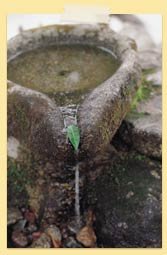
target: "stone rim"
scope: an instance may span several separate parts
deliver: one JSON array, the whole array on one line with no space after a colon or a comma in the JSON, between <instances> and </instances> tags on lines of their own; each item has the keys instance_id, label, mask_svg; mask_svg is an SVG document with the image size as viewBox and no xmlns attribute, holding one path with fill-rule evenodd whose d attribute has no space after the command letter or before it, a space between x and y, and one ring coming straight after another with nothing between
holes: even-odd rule
<instances>
[{"instance_id":1,"label":"stone rim","mask_svg":"<svg viewBox=\"0 0 167 255\"><path fill-rule=\"evenodd\" d=\"M114 75L101 84L91 92L81 105L80 104L78 115L79 126L81 130L81 154L86 156L95 154L102 150L111 140L116 131L127 112L134 94L138 87L140 79L141 72L136 50L136 43L131 39L119 35L113 31L105 24L99 24L93 25L87 24L76 24L74 25L53 25L24 31L20 34L9 40L8 45L8 63L12 59L25 52L34 49L59 44L78 44L82 45L85 44L104 48L113 52L113 54L120 60L121 65ZM62 123L62 119L60 119L60 123ZM26 90L28 88L22 87Z\"/></svg>"}]
</instances>

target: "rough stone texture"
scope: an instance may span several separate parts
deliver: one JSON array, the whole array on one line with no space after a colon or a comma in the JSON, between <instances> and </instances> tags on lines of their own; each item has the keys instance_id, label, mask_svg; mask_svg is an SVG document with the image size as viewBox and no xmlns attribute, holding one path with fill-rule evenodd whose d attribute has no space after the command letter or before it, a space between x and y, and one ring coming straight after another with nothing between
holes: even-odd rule
<instances>
[{"instance_id":1,"label":"rough stone texture","mask_svg":"<svg viewBox=\"0 0 167 255\"><path fill-rule=\"evenodd\" d=\"M22 219L23 217L20 211L18 210L20 209L14 208L8 208L8 214L7 221L7 225L11 225L16 223L18 221Z\"/></svg>"},{"instance_id":2,"label":"rough stone texture","mask_svg":"<svg viewBox=\"0 0 167 255\"><path fill-rule=\"evenodd\" d=\"M79 110L79 125L81 129L81 150L87 155L94 155L99 152L103 150L104 148L112 138L128 110L139 83L140 70L138 65L136 61L136 55L134 51L128 54L124 62L116 73L116 74L106 81L102 85L95 89L93 91L84 101Z\"/></svg>"},{"instance_id":3,"label":"rough stone texture","mask_svg":"<svg viewBox=\"0 0 167 255\"><path fill-rule=\"evenodd\" d=\"M147 30L144 24L139 18L134 15L122 14L112 14L111 17L111 27L112 25L112 18L116 18L120 20L122 25L122 27L120 31L117 31L120 33L125 36L127 36L135 40L137 44L138 50L141 51L151 49L155 47L155 44L151 36Z\"/></svg>"},{"instance_id":4,"label":"rough stone texture","mask_svg":"<svg viewBox=\"0 0 167 255\"><path fill-rule=\"evenodd\" d=\"M63 131L64 126L62 117L60 111L56 106L53 101L46 96L41 93L23 87L15 84L14 83L12 87L10 83L10 87L8 90L8 136L12 136L22 143L26 144L34 153L42 159L46 158L51 161L61 160L63 155L65 156L65 137Z\"/></svg>"},{"instance_id":5,"label":"rough stone texture","mask_svg":"<svg viewBox=\"0 0 167 255\"><path fill-rule=\"evenodd\" d=\"M153 40L151 36L147 30L143 22L138 19L135 15L131 15L125 14L118 15L113 14L112 16L111 14L111 28L112 26L112 19L113 19L117 18L121 23L121 28L116 32L118 32L122 35L127 36L135 40L135 41L137 45L140 62L142 69L145 70L155 69L159 71L161 68L162 55L161 52L161 45L156 45Z\"/></svg>"},{"instance_id":6,"label":"rough stone texture","mask_svg":"<svg viewBox=\"0 0 167 255\"><path fill-rule=\"evenodd\" d=\"M18 140L15 138L11 136L9 137L8 138L8 143L7 147L8 151L7 152L9 157L14 158L12 159L17 159L19 152L19 148L20 144Z\"/></svg>"},{"instance_id":7,"label":"rough stone texture","mask_svg":"<svg viewBox=\"0 0 167 255\"><path fill-rule=\"evenodd\" d=\"M157 86L161 86L162 84L162 71L160 70L158 70L153 73L147 75L147 80L149 83L150 81L152 85Z\"/></svg>"},{"instance_id":8,"label":"rough stone texture","mask_svg":"<svg viewBox=\"0 0 167 255\"><path fill-rule=\"evenodd\" d=\"M27 247L28 243L28 240L26 235L24 235L26 234L18 230L14 230L16 231L13 231L12 236L12 240L15 246L15 248L23 248Z\"/></svg>"},{"instance_id":9,"label":"rough stone texture","mask_svg":"<svg viewBox=\"0 0 167 255\"><path fill-rule=\"evenodd\" d=\"M97 238L98 247L113 248L140 248L151 247L149 248L161 247L161 177L161 166L160 162L151 160L138 154L130 153L127 155L116 158L114 163L110 168L106 168L96 180L92 182L91 181L87 182L87 193L86 202L93 206L96 219L95 226L95 231Z\"/></svg>"},{"instance_id":10,"label":"rough stone texture","mask_svg":"<svg viewBox=\"0 0 167 255\"><path fill-rule=\"evenodd\" d=\"M136 15L130 14L131 15L127 14L111 14L110 16L111 18L115 17L119 19L123 22L125 23L126 22L133 23L135 25L145 26L144 25L143 23Z\"/></svg>"},{"instance_id":11,"label":"rough stone texture","mask_svg":"<svg viewBox=\"0 0 167 255\"><path fill-rule=\"evenodd\" d=\"M45 231L46 234L51 238L52 242L54 248L60 248L61 244L61 242L62 238L61 233L59 229L60 228L58 228L54 225L50 225Z\"/></svg>"},{"instance_id":12,"label":"rough stone texture","mask_svg":"<svg viewBox=\"0 0 167 255\"><path fill-rule=\"evenodd\" d=\"M83 248L83 246L79 243L72 237L70 237L66 239L64 243L64 248Z\"/></svg>"},{"instance_id":13,"label":"rough stone texture","mask_svg":"<svg viewBox=\"0 0 167 255\"><path fill-rule=\"evenodd\" d=\"M45 198L45 194L50 186L50 180L59 177L67 179L68 175L65 170L64 166L67 156L67 149L70 153L70 150L66 144L66 138L63 130L64 126L61 114L59 110L56 106L53 101L46 96L40 93L12 83L10 83L8 91L8 129L9 145L8 149L9 153L8 171L8 200L9 206L20 206L20 204L25 205L29 204L35 211L39 218L44 209L43 208L47 201ZM48 201L55 199L55 191L48 195ZM19 152L16 158L16 148L19 143ZM58 201L63 201L61 195ZM54 194L54 198L51 198L53 193ZM15 156L13 159L13 151ZM64 197L63 193L62 191L62 196ZM59 203L57 202L55 206Z\"/></svg>"},{"instance_id":14,"label":"rough stone texture","mask_svg":"<svg viewBox=\"0 0 167 255\"><path fill-rule=\"evenodd\" d=\"M52 245L50 237L48 235L44 233L42 233L42 235L36 240L31 244L30 248L52 248Z\"/></svg>"},{"instance_id":15,"label":"rough stone texture","mask_svg":"<svg viewBox=\"0 0 167 255\"><path fill-rule=\"evenodd\" d=\"M77 241L84 245L84 247L91 248L96 247L96 236L92 227L88 225L88 226L83 227L77 234L76 237Z\"/></svg>"},{"instance_id":16,"label":"rough stone texture","mask_svg":"<svg viewBox=\"0 0 167 255\"><path fill-rule=\"evenodd\" d=\"M82 152L93 153L91 154L97 153L96 147L99 150L103 149L106 145L109 142L119 126L128 109L133 96L138 86L140 78L140 69L136 52L136 47L134 41L123 36L118 35L105 25L57 25L30 30L23 32L9 41L8 46L8 59L9 61L18 55L26 51L41 47L57 44L86 44L101 47L111 51L119 59L122 64L114 76L110 78L93 91L86 99L81 106L79 110L79 125L81 129L81 148ZM52 130L47 123L41 123L43 126L43 134L42 130L36 132L36 136L34 140L32 140L33 144L37 144L42 143L42 145L48 143L49 146L48 155L52 155L56 147L59 152L59 145L64 145L64 139L60 134L60 128L57 128L57 122L61 122L61 117L57 115L56 120L53 116L49 116L48 111L46 114L48 117L50 122L53 121L50 127L54 127L54 136ZM43 154L43 146L40 147L41 155ZM47 155L47 147L45 152ZM40 132L42 135L39 136Z\"/></svg>"},{"instance_id":17,"label":"rough stone texture","mask_svg":"<svg viewBox=\"0 0 167 255\"><path fill-rule=\"evenodd\" d=\"M142 69L145 70L160 70L161 68L162 62L161 64L162 58L161 53L159 53L156 49L154 50L155 49L152 50L148 49L144 51L140 51L139 54L139 58L141 65Z\"/></svg>"},{"instance_id":18,"label":"rough stone texture","mask_svg":"<svg viewBox=\"0 0 167 255\"><path fill-rule=\"evenodd\" d=\"M136 149L139 152L150 157L161 159L162 155L162 95L155 95L145 102L140 103L137 108L137 112L133 115L133 113L129 114L126 118L121 127L117 133L126 144L132 148Z\"/></svg>"},{"instance_id":19,"label":"rough stone texture","mask_svg":"<svg viewBox=\"0 0 167 255\"><path fill-rule=\"evenodd\" d=\"M127 145L131 146L141 153L142 153L151 157L155 157L160 159L162 155L162 150L161 146L162 140L162 126L161 122L162 118L162 98L161 94L162 78L162 46L154 43L149 33L146 29L143 23L138 20L138 18L133 15L111 15L111 20L112 22L112 17L120 20L122 27L120 33L124 35L128 36L135 40L138 47L138 53L139 59L147 85L151 91L151 97L139 103L136 110L136 113L131 112L126 118L117 134L119 133L120 136Z\"/></svg>"}]
</instances>

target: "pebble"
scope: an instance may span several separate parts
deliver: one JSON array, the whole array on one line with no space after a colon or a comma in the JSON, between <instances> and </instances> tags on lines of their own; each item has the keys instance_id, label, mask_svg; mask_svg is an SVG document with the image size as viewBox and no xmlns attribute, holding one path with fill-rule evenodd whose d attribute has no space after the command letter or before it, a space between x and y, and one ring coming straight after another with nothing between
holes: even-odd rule
<instances>
[{"instance_id":1,"label":"pebble","mask_svg":"<svg viewBox=\"0 0 167 255\"><path fill-rule=\"evenodd\" d=\"M61 233L58 227L54 225L50 225L46 230L45 228L45 233L51 238L53 246L55 247L53 248L59 248L61 245L61 240L62 238Z\"/></svg>"},{"instance_id":2,"label":"pebble","mask_svg":"<svg viewBox=\"0 0 167 255\"><path fill-rule=\"evenodd\" d=\"M128 199L133 196L134 196L134 192L133 191L129 191L126 196L127 200Z\"/></svg>"},{"instance_id":3,"label":"pebble","mask_svg":"<svg viewBox=\"0 0 167 255\"><path fill-rule=\"evenodd\" d=\"M161 178L159 174L154 170L152 170L151 173L151 175L155 177L156 179L160 179Z\"/></svg>"},{"instance_id":4,"label":"pebble","mask_svg":"<svg viewBox=\"0 0 167 255\"><path fill-rule=\"evenodd\" d=\"M28 244L28 239L26 235L22 232L18 230L14 230L16 231L13 231L12 236L12 241L15 247L18 248L25 248Z\"/></svg>"},{"instance_id":5,"label":"pebble","mask_svg":"<svg viewBox=\"0 0 167 255\"><path fill-rule=\"evenodd\" d=\"M23 217L20 211L18 210L20 209L14 208L8 208L7 223L8 226L14 224L18 221L22 219L23 219Z\"/></svg>"},{"instance_id":6,"label":"pebble","mask_svg":"<svg viewBox=\"0 0 167 255\"><path fill-rule=\"evenodd\" d=\"M128 227L127 223L125 222L119 222L118 225L119 228L127 229Z\"/></svg>"},{"instance_id":7,"label":"pebble","mask_svg":"<svg viewBox=\"0 0 167 255\"><path fill-rule=\"evenodd\" d=\"M77 241L84 245L84 247L91 248L95 247L96 245L96 236L92 227L90 226L86 226L84 227L77 233L76 237Z\"/></svg>"},{"instance_id":8,"label":"pebble","mask_svg":"<svg viewBox=\"0 0 167 255\"><path fill-rule=\"evenodd\" d=\"M30 248L50 248L52 247L52 243L50 238L46 233L42 233L40 237L31 244Z\"/></svg>"},{"instance_id":9,"label":"pebble","mask_svg":"<svg viewBox=\"0 0 167 255\"><path fill-rule=\"evenodd\" d=\"M26 219L21 219L23 220L19 220L14 226L14 230L24 231L26 223L27 223Z\"/></svg>"},{"instance_id":10,"label":"pebble","mask_svg":"<svg viewBox=\"0 0 167 255\"><path fill-rule=\"evenodd\" d=\"M30 225L26 228L30 234L31 233L36 232L38 228L37 227L35 224L28 224Z\"/></svg>"},{"instance_id":11,"label":"pebble","mask_svg":"<svg viewBox=\"0 0 167 255\"><path fill-rule=\"evenodd\" d=\"M75 237L68 237L65 241L63 247L66 248L82 248L84 247L73 238Z\"/></svg>"}]
</instances>

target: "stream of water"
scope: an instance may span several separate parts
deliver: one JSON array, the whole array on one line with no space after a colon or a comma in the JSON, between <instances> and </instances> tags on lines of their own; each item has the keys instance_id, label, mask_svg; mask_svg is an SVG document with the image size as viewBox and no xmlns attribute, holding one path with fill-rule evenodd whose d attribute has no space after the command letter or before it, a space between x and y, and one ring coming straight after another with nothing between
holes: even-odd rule
<instances>
[{"instance_id":1,"label":"stream of water","mask_svg":"<svg viewBox=\"0 0 167 255\"><path fill-rule=\"evenodd\" d=\"M79 163L78 161L75 167L75 211L76 221L79 228L81 223L80 208L80 190L79 183L80 179L79 174Z\"/></svg>"},{"instance_id":2,"label":"stream of water","mask_svg":"<svg viewBox=\"0 0 167 255\"><path fill-rule=\"evenodd\" d=\"M66 132L67 127L70 125L77 125L77 117L78 105L77 105L74 104L63 107L60 107L60 109L62 113L64 121L64 125L65 129L64 131ZM76 166L75 164L74 170L75 168L75 214L77 226L80 227L81 223L80 206L80 187L79 182L80 184L79 168L79 164L78 160L76 160ZM76 154L76 158L77 159L78 155L78 151L76 151L75 156Z\"/></svg>"}]
</instances>

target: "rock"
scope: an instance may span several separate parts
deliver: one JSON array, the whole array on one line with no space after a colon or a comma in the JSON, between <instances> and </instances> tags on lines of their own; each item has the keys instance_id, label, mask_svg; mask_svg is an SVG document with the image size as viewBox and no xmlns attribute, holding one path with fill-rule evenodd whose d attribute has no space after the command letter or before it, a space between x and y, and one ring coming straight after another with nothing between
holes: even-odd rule
<instances>
[{"instance_id":1,"label":"rock","mask_svg":"<svg viewBox=\"0 0 167 255\"><path fill-rule=\"evenodd\" d=\"M22 232L18 230L14 230L16 231L13 231L12 236L12 241L15 247L18 248L25 248L28 244L28 240L26 234L25 234Z\"/></svg>"},{"instance_id":2,"label":"rock","mask_svg":"<svg viewBox=\"0 0 167 255\"><path fill-rule=\"evenodd\" d=\"M40 178L41 179L40 176L36 183L33 185L26 185L26 190L28 194L28 205L33 209L34 213L27 211L26 210L25 215L30 221L35 222L35 217L40 217L40 211L45 209L43 209L43 208L45 204L45 197L43 192L46 188L46 186L44 185L39 185L39 183L37 184Z\"/></svg>"},{"instance_id":3,"label":"rock","mask_svg":"<svg viewBox=\"0 0 167 255\"><path fill-rule=\"evenodd\" d=\"M62 239L60 230L59 229L59 228L53 225L49 226L46 230L45 228L45 233L51 238L52 242L54 248L59 248L61 245L61 239Z\"/></svg>"},{"instance_id":4,"label":"rock","mask_svg":"<svg viewBox=\"0 0 167 255\"><path fill-rule=\"evenodd\" d=\"M98 242L98 247L111 248L142 248L151 247L149 248L161 247L161 243L162 239L161 234L161 217L162 219L161 210L161 162L153 160L130 151L128 153L117 157L113 165L102 173L95 182L87 183L88 189L87 193L91 199L88 203L94 203L94 208L96 219L94 227L95 228Z\"/></svg>"},{"instance_id":5,"label":"rock","mask_svg":"<svg viewBox=\"0 0 167 255\"><path fill-rule=\"evenodd\" d=\"M140 103L137 107L137 112L133 115L134 114L129 114L122 125L122 127L118 132L121 138L127 145L132 147L137 150L137 151L150 157L154 157L160 159L161 159L162 155L162 95L154 95L149 99Z\"/></svg>"},{"instance_id":6,"label":"rock","mask_svg":"<svg viewBox=\"0 0 167 255\"><path fill-rule=\"evenodd\" d=\"M84 227L77 233L76 237L77 241L84 245L84 246L88 248L92 248L96 246L96 236L94 231L92 227L90 226L86 226Z\"/></svg>"},{"instance_id":7,"label":"rock","mask_svg":"<svg viewBox=\"0 0 167 255\"><path fill-rule=\"evenodd\" d=\"M18 221L22 219L23 219L23 217L19 209L15 208L8 208L7 223L8 226L14 224Z\"/></svg>"},{"instance_id":8,"label":"rock","mask_svg":"<svg viewBox=\"0 0 167 255\"><path fill-rule=\"evenodd\" d=\"M135 40L137 47L139 51L143 51L147 50L152 49L156 46L155 45L150 35L144 26L140 24L138 24L126 22L127 23L124 23L122 30L120 32L121 35L127 36Z\"/></svg>"},{"instance_id":9,"label":"rock","mask_svg":"<svg viewBox=\"0 0 167 255\"><path fill-rule=\"evenodd\" d=\"M8 138L8 142L7 149L8 151L7 152L8 156L14 159L17 159L18 156L20 143L19 142L16 138L11 136L11 137Z\"/></svg>"},{"instance_id":10,"label":"rock","mask_svg":"<svg viewBox=\"0 0 167 255\"><path fill-rule=\"evenodd\" d=\"M37 231L38 229L36 225L34 224L29 224L29 226L25 229L31 234Z\"/></svg>"},{"instance_id":11,"label":"rock","mask_svg":"<svg viewBox=\"0 0 167 255\"><path fill-rule=\"evenodd\" d=\"M137 105L137 111L143 113L141 112L152 115L162 114L162 95L156 94L152 96L150 97L152 98L146 99L148 100L142 102Z\"/></svg>"},{"instance_id":12,"label":"rock","mask_svg":"<svg viewBox=\"0 0 167 255\"><path fill-rule=\"evenodd\" d=\"M116 29L116 31L120 33L122 35L127 36L135 40L136 44L137 44L138 52L139 57L141 66L143 70L147 70L161 68L162 57L161 50L161 45L156 45L153 40L146 28L143 22L141 22L135 15L131 15L118 14L114 15L111 15L111 28L112 26L112 19L118 19L121 23L120 28ZM158 83L159 81L159 73L158 75ZM151 78L154 79L156 78Z\"/></svg>"},{"instance_id":13,"label":"rock","mask_svg":"<svg viewBox=\"0 0 167 255\"><path fill-rule=\"evenodd\" d=\"M162 155L162 136L161 124L162 116L160 115L149 115L142 118L140 118L136 120L130 120L131 125L128 128L128 136L130 137L130 141L129 145L130 145L139 152L150 157L161 159ZM124 136L125 138L124 134L122 137L125 142Z\"/></svg>"},{"instance_id":14,"label":"rock","mask_svg":"<svg viewBox=\"0 0 167 255\"><path fill-rule=\"evenodd\" d=\"M76 225L76 220L77 219L73 220L68 224L68 229L71 234L76 234L78 231L79 233L80 227L77 223Z\"/></svg>"},{"instance_id":15,"label":"rock","mask_svg":"<svg viewBox=\"0 0 167 255\"><path fill-rule=\"evenodd\" d=\"M146 79L149 83L150 81L152 85L157 86L157 85L162 86L162 71L160 70L155 71L154 73L148 74L146 77Z\"/></svg>"},{"instance_id":16,"label":"rock","mask_svg":"<svg viewBox=\"0 0 167 255\"><path fill-rule=\"evenodd\" d=\"M116 31L120 33L122 35L127 36L135 40L137 47L139 51L143 51L151 49L155 47L155 44L149 33L145 27L143 22L134 15L129 14L115 14L117 15L112 14L111 17L110 25L114 30L114 26L112 26L112 20L116 18L117 19L121 22L121 27L120 25L118 30L116 27ZM140 37L139 35L140 33Z\"/></svg>"},{"instance_id":17,"label":"rock","mask_svg":"<svg viewBox=\"0 0 167 255\"><path fill-rule=\"evenodd\" d=\"M65 241L63 247L66 248L83 248L83 246L77 242L74 238L75 237L68 237Z\"/></svg>"},{"instance_id":18,"label":"rock","mask_svg":"<svg viewBox=\"0 0 167 255\"><path fill-rule=\"evenodd\" d=\"M35 232L33 232L32 235L33 240L37 240L41 235L42 233L39 231Z\"/></svg>"},{"instance_id":19,"label":"rock","mask_svg":"<svg viewBox=\"0 0 167 255\"><path fill-rule=\"evenodd\" d=\"M18 85L14 83L10 82L10 86L8 90L8 137L12 136L19 140L21 144L24 143L26 147L36 155L36 159L43 161L47 159L51 161L57 159L57 160L65 156L65 137L62 131L64 126L62 117L60 111L56 106L52 100L45 95L41 93ZM63 154L59 152L63 150ZM52 146L56 148L58 149L53 149ZM29 139L26 138L29 137Z\"/></svg>"},{"instance_id":20,"label":"rock","mask_svg":"<svg viewBox=\"0 0 167 255\"><path fill-rule=\"evenodd\" d=\"M50 238L46 233L42 233L40 237L31 244L30 248L52 248L52 243Z\"/></svg>"},{"instance_id":21,"label":"rock","mask_svg":"<svg viewBox=\"0 0 167 255\"><path fill-rule=\"evenodd\" d=\"M114 18L118 18L120 20L124 23L129 23L138 25L143 26L144 26L143 22L135 15L131 14L111 14L110 16L112 20L113 16Z\"/></svg>"},{"instance_id":22,"label":"rock","mask_svg":"<svg viewBox=\"0 0 167 255\"><path fill-rule=\"evenodd\" d=\"M25 227L27 222L26 219L21 219L23 220L19 220L14 226L13 229L18 231L23 232L25 231Z\"/></svg>"},{"instance_id":23,"label":"rock","mask_svg":"<svg viewBox=\"0 0 167 255\"><path fill-rule=\"evenodd\" d=\"M24 218L26 219L29 224L34 224L36 220L36 218L35 213L27 209L24 214Z\"/></svg>"},{"instance_id":24,"label":"rock","mask_svg":"<svg viewBox=\"0 0 167 255\"><path fill-rule=\"evenodd\" d=\"M129 191L126 195L127 200L128 199L131 198L134 194L134 192L133 191Z\"/></svg>"},{"instance_id":25,"label":"rock","mask_svg":"<svg viewBox=\"0 0 167 255\"><path fill-rule=\"evenodd\" d=\"M154 69L152 70L160 69L162 64L162 57L161 53L159 53L156 49L156 48L154 49L149 50L151 49L149 49L140 51L138 54L141 66L143 70L150 70Z\"/></svg>"}]
</instances>

